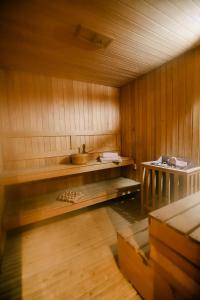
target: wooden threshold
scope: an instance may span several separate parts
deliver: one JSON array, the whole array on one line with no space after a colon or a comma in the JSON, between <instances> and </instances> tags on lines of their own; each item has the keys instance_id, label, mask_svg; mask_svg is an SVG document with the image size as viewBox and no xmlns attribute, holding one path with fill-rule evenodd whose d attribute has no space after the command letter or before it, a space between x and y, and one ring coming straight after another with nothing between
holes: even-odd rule
<instances>
[{"instance_id":1,"label":"wooden threshold","mask_svg":"<svg viewBox=\"0 0 200 300\"><path fill-rule=\"evenodd\" d=\"M48 179L65 176L77 174L94 171L100 170L120 167L124 166L133 165L134 161L130 158L124 157L120 163L113 163L111 162L107 163L103 163L96 161L92 161L84 165L61 164L59 165L49 166L40 168L36 168L26 169L14 171L5 171L1 173L0 178L0 185L11 185L29 182Z\"/></svg>"},{"instance_id":2,"label":"wooden threshold","mask_svg":"<svg viewBox=\"0 0 200 300\"><path fill-rule=\"evenodd\" d=\"M94 204L102 202L108 200L136 191L140 188L140 183L133 180L121 177L104 181L96 183L88 184L77 187L71 188L70 191L82 192L83 196L79 202L71 204L71 203L56 200L59 194L65 191L64 190L46 194L38 196L25 199L13 199L8 201L7 206L6 214L4 224L6 229L10 229L29 224L56 216L88 206Z\"/></svg>"}]
</instances>

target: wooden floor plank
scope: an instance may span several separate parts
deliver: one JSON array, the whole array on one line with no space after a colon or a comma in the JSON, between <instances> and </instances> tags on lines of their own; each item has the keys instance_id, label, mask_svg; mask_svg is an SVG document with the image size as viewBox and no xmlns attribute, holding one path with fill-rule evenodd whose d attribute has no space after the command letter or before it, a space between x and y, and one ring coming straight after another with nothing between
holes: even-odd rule
<instances>
[{"instance_id":1,"label":"wooden floor plank","mask_svg":"<svg viewBox=\"0 0 200 300\"><path fill-rule=\"evenodd\" d=\"M31 300L35 299L40 300L68 299L73 300L78 299L82 300L95 299L109 300L113 299L117 300L124 299L136 300L140 299L136 292L128 282L124 278L120 272L114 258L112 248L116 241L116 226L120 227L123 223L120 217L116 218L116 213L111 213L111 209L101 207L96 209L86 209L79 212L75 212L46 221L34 226L29 226L23 230L9 235L6 247L6 254L3 261L2 270L0 277L0 299L16 299Z\"/></svg>"}]
</instances>

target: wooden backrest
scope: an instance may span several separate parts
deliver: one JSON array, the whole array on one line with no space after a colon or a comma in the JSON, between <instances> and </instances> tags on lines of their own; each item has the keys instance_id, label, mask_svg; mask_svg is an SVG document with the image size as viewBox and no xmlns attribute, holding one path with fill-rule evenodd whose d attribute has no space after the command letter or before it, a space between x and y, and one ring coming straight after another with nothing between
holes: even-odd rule
<instances>
[{"instance_id":1,"label":"wooden backrest","mask_svg":"<svg viewBox=\"0 0 200 300\"><path fill-rule=\"evenodd\" d=\"M94 132L85 131L85 132L52 133L52 132L41 133L37 132L28 134L24 133L10 134L3 138L1 146L2 150L2 164L4 169L7 170L30 168L63 163L68 163L70 154L78 152L78 148L82 146L82 144L86 144L86 150L93 154L97 154L104 151L120 151L120 139L119 132L110 131Z\"/></svg>"},{"instance_id":2,"label":"wooden backrest","mask_svg":"<svg viewBox=\"0 0 200 300\"><path fill-rule=\"evenodd\" d=\"M84 143L86 144L86 149L95 152L118 150L119 148L120 113L119 90L116 88L64 79L38 74L16 71L0 70L0 137L4 136L2 145L3 149L3 159L4 169L17 169L42 166L60 163L72 152L77 152L79 147Z\"/></svg>"}]
</instances>

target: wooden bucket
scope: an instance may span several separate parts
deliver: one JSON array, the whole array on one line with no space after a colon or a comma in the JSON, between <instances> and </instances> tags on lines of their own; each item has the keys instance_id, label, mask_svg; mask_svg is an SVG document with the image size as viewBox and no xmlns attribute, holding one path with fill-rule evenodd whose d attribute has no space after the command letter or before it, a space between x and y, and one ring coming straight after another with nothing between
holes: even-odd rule
<instances>
[{"instance_id":1,"label":"wooden bucket","mask_svg":"<svg viewBox=\"0 0 200 300\"><path fill-rule=\"evenodd\" d=\"M77 153L79 154L75 154L71 155L72 164L79 165L86 164L89 160L89 154L87 153Z\"/></svg>"}]
</instances>

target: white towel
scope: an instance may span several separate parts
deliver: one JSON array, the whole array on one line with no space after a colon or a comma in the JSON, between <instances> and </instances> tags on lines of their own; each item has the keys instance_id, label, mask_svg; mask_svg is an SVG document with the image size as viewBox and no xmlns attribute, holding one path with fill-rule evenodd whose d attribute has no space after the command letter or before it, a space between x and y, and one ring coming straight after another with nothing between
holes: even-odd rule
<instances>
[{"instance_id":1,"label":"white towel","mask_svg":"<svg viewBox=\"0 0 200 300\"><path fill-rule=\"evenodd\" d=\"M112 159L110 160L114 159L118 159L119 156L117 152L104 152L103 154L102 152L102 157L108 159Z\"/></svg>"},{"instance_id":2,"label":"white towel","mask_svg":"<svg viewBox=\"0 0 200 300\"><path fill-rule=\"evenodd\" d=\"M102 155L100 158L100 160L103 164L104 161L104 163L108 162L106 163L111 162L122 162L122 158L117 154L119 153L114 153L114 155L110 155L112 154L110 152L109 154L105 156L106 155ZM104 152L103 154L105 154Z\"/></svg>"}]
</instances>

